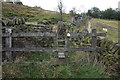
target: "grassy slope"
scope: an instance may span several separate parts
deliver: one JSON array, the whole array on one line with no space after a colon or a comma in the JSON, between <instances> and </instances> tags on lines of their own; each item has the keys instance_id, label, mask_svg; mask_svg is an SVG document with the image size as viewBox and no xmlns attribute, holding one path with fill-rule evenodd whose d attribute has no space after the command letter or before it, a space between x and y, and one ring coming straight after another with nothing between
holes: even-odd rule
<instances>
[{"instance_id":1,"label":"grassy slope","mask_svg":"<svg viewBox=\"0 0 120 80\"><path fill-rule=\"evenodd\" d=\"M103 27L108 29L107 36L107 38L115 42L118 41L118 21L107 20L97 19L93 19L91 20L92 24L92 28L96 28L98 32L106 33L105 32L104 30L103 32Z\"/></svg>"},{"instance_id":2,"label":"grassy slope","mask_svg":"<svg viewBox=\"0 0 120 80\"><path fill-rule=\"evenodd\" d=\"M103 22L103 23L111 26L115 28L118 28L118 21L116 20L109 20L99 19L95 19L98 21Z\"/></svg>"},{"instance_id":3,"label":"grassy slope","mask_svg":"<svg viewBox=\"0 0 120 80\"><path fill-rule=\"evenodd\" d=\"M41 20L45 18L49 19L50 18L60 18L58 17L59 13L57 12L51 11L39 9L34 8L22 5L11 4L7 3L3 3L2 12L3 10L3 18L13 17L16 16L20 17L21 16L29 18L28 19L28 21L34 21ZM65 20L69 20L70 18L70 16L66 14L64 15L65 19Z\"/></svg>"}]
</instances>

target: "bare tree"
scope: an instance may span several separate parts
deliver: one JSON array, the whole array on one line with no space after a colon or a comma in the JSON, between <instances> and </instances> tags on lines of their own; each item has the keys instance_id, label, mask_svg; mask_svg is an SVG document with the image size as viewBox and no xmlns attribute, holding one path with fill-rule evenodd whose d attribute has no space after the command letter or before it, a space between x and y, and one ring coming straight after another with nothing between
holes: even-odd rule
<instances>
[{"instance_id":1,"label":"bare tree","mask_svg":"<svg viewBox=\"0 0 120 80\"><path fill-rule=\"evenodd\" d=\"M63 9L64 11L62 0L59 0L58 5L58 9L60 13L61 21L63 21L64 20L63 15Z\"/></svg>"},{"instance_id":2,"label":"bare tree","mask_svg":"<svg viewBox=\"0 0 120 80\"><path fill-rule=\"evenodd\" d=\"M73 12L74 16L76 13L76 9L77 8L73 7Z\"/></svg>"},{"instance_id":3,"label":"bare tree","mask_svg":"<svg viewBox=\"0 0 120 80\"><path fill-rule=\"evenodd\" d=\"M74 18L73 17L75 16L76 12L76 8L74 6L73 9L69 11L69 15L70 14L72 18L72 23Z\"/></svg>"}]
</instances>

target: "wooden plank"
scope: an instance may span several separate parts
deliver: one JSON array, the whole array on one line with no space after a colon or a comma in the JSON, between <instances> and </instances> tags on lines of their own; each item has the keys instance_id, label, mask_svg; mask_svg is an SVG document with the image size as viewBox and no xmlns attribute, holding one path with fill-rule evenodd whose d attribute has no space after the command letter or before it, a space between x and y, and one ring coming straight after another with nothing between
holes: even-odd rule
<instances>
[{"instance_id":1,"label":"wooden plank","mask_svg":"<svg viewBox=\"0 0 120 80\"><path fill-rule=\"evenodd\" d=\"M89 20L88 27L88 31L90 34L91 28L91 22Z\"/></svg>"},{"instance_id":2,"label":"wooden plank","mask_svg":"<svg viewBox=\"0 0 120 80\"><path fill-rule=\"evenodd\" d=\"M68 58L68 54L69 48L69 37L66 37L65 44L67 52L66 50L65 54L66 58Z\"/></svg>"},{"instance_id":3,"label":"wooden plank","mask_svg":"<svg viewBox=\"0 0 120 80\"><path fill-rule=\"evenodd\" d=\"M3 74L2 69L2 22L0 22L0 80L2 80L3 76L2 78L2 72ZM0 19L2 19L2 11L3 13L2 8L3 7L2 4L3 0L1 0L0 3L0 15L1 15Z\"/></svg>"},{"instance_id":4,"label":"wooden plank","mask_svg":"<svg viewBox=\"0 0 120 80\"><path fill-rule=\"evenodd\" d=\"M91 43L92 47L92 48L96 48L97 46L97 35L96 37L97 32L96 29L93 29L92 32L93 36L92 37L92 45ZM98 58L98 54L96 53L96 49L94 52L95 59L94 61L94 65L96 65Z\"/></svg>"},{"instance_id":5,"label":"wooden plank","mask_svg":"<svg viewBox=\"0 0 120 80\"><path fill-rule=\"evenodd\" d=\"M6 33L4 33L3 32L2 37L10 37L8 36L15 37L38 37L42 36L49 37L55 37L57 35L54 33L14 33L10 35ZM86 36L88 37L95 36L93 35L90 33L91 34L86 33L74 33L70 34L70 37L79 37ZM106 36L106 33L97 33L96 36Z\"/></svg>"},{"instance_id":6,"label":"wooden plank","mask_svg":"<svg viewBox=\"0 0 120 80\"><path fill-rule=\"evenodd\" d=\"M96 33L97 35L95 36L106 36L106 33Z\"/></svg>"},{"instance_id":7,"label":"wooden plank","mask_svg":"<svg viewBox=\"0 0 120 80\"><path fill-rule=\"evenodd\" d=\"M50 37L54 37L58 34L52 33L14 33L10 35L5 33L4 34L3 32L2 37L9 37L7 36L16 37L37 37L41 36ZM90 33L73 33L69 35L71 36L69 37L80 37L84 36L88 37L95 36ZM96 36L106 36L106 33L96 33L95 37Z\"/></svg>"},{"instance_id":8,"label":"wooden plank","mask_svg":"<svg viewBox=\"0 0 120 80\"><path fill-rule=\"evenodd\" d=\"M70 37L78 37L87 36L91 36L91 34L87 33L72 33L71 32Z\"/></svg>"},{"instance_id":9,"label":"wooden plank","mask_svg":"<svg viewBox=\"0 0 120 80\"><path fill-rule=\"evenodd\" d=\"M43 51L47 52L52 51L52 52L59 51L100 51L105 49L103 48L71 48L67 49L63 48L65 49L57 48L34 48L36 49L28 48L3 48L2 51L31 51L36 52L34 51L45 52Z\"/></svg>"},{"instance_id":10,"label":"wooden plank","mask_svg":"<svg viewBox=\"0 0 120 80\"><path fill-rule=\"evenodd\" d=\"M54 37L54 45L56 49L57 47L57 37ZM57 58L58 52L56 50L54 53L54 57Z\"/></svg>"},{"instance_id":11,"label":"wooden plank","mask_svg":"<svg viewBox=\"0 0 120 80\"><path fill-rule=\"evenodd\" d=\"M11 38L10 36L6 38L6 43L5 41L6 45L5 43L6 46L4 47L9 48L13 47L12 46L12 36ZM11 51L6 51L6 56L7 60L11 61L11 55L12 55ZM10 29L6 28L6 33L8 33L10 35L12 33L12 29Z\"/></svg>"},{"instance_id":12,"label":"wooden plank","mask_svg":"<svg viewBox=\"0 0 120 80\"><path fill-rule=\"evenodd\" d=\"M70 48L69 51L95 51L97 49L95 48Z\"/></svg>"},{"instance_id":13,"label":"wooden plank","mask_svg":"<svg viewBox=\"0 0 120 80\"><path fill-rule=\"evenodd\" d=\"M1 50L6 51L33 51L33 52L37 51L42 52L47 51L45 52L53 51L53 52L58 50L55 48L34 48L36 49L32 48L34 49L30 48L4 48Z\"/></svg>"},{"instance_id":14,"label":"wooden plank","mask_svg":"<svg viewBox=\"0 0 120 80\"><path fill-rule=\"evenodd\" d=\"M96 33L96 29L93 29L92 32L92 47L95 48L96 48L97 44L97 38Z\"/></svg>"},{"instance_id":15,"label":"wooden plank","mask_svg":"<svg viewBox=\"0 0 120 80\"><path fill-rule=\"evenodd\" d=\"M2 37L10 37L8 36L15 37L55 37L57 35L54 33L18 33L8 34L4 33L3 32Z\"/></svg>"},{"instance_id":16,"label":"wooden plank","mask_svg":"<svg viewBox=\"0 0 120 80\"><path fill-rule=\"evenodd\" d=\"M0 67L2 64L2 23L0 21ZM1 72L0 73L1 76ZM1 68L0 70L1 71Z\"/></svg>"},{"instance_id":17,"label":"wooden plank","mask_svg":"<svg viewBox=\"0 0 120 80\"><path fill-rule=\"evenodd\" d=\"M84 36L88 37L97 36L106 36L106 33L96 33L96 35L94 35L91 33L73 33L69 35L71 36L69 37L80 37Z\"/></svg>"},{"instance_id":18,"label":"wooden plank","mask_svg":"<svg viewBox=\"0 0 120 80\"><path fill-rule=\"evenodd\" d=\"M50 25L38 24L37 25L31 24L24 24L27 26L35 26L30 28L39 27L50 27Z\"/></svg>"}]
</instances>

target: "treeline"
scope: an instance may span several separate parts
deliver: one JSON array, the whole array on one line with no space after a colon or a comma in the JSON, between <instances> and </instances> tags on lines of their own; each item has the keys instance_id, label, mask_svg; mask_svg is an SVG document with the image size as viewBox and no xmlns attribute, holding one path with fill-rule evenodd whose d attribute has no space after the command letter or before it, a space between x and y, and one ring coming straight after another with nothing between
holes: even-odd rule
<instances>
[{"instance_id":1,"label":"treeline","mask_svg":"<svg viewBox=\"0 0 120 80\"><path fill-rule=\"evenodd\" d=\"M103 11L100 11L100 9L96 7L91 8L93 9L88 10L88 13L87 14L92 17L95 18L107 19L120 20L120 11L117 7L116 9L109 8Z\"/></svg>"}]
</instances>

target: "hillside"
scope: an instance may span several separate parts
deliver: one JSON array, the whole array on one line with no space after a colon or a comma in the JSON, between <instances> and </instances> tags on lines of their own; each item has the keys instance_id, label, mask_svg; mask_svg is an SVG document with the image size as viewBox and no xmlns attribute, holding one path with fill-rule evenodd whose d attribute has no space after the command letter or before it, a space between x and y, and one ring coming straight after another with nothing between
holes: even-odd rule
<instances>
[{"instance_id":1,"label":"hillside","mask_svg":"<svg viewBox=\"0 0 120 80\"><path fill-rule=\"evenodd\" d=\"M107 33L107 37L108 39L113 41L116 42L118 41L118 29L120 31L118 27L118 21L116 20L117 21L113 20L110 20L98 19L93 18L91 21L92 25L92 29L94 29L94 28L98 30L96 31L102 32L106 32L102 29L105 28L108 30ZM113 35L113 33L114 33L114 34Z\"/></svg>"},{"instance_id":2,"label":"hillside","mask_svg":"<svg viewBox=\"0 0 120 80\"><path fill-rule=\"evenodd\" d=\"M59 20L60 18L59 17L59 13L57 12L45 10L33 7L26 6L24 5L20 5L7 3L3 3L2 12L3 10L2 14L3 12L3 16L4 20L6 18L13 18L15 16L22 17L20 16L27 18L27 21L34 21L46 19L50 19L55 18L53 19ZM64 18L65 20L69 20L70 19L70 15L66 14L64 14Z\"/></svg>"}]
</instances>

